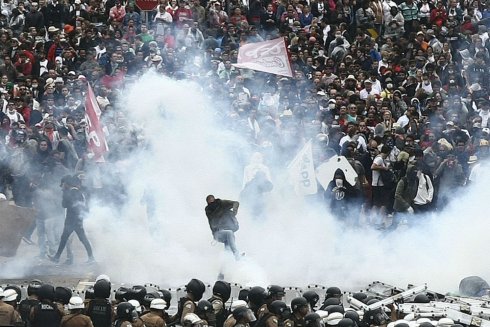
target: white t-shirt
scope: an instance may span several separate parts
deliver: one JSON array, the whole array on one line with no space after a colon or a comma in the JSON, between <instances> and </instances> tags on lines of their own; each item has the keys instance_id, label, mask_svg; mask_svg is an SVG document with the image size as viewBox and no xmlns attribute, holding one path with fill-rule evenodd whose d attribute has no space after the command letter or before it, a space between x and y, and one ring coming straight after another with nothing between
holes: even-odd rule
<instances>
[{"instance_id":1,"label":"white t-shirt","mask_svg":"<svg viewBox=\"0 0 490 327\"><path fill-rule=\"evenodd\" d=\"M384 184L380 177L380 171L378 170L372 170L372 186L384 186ZM384 160L381 156L382 155L377 155L373 161L373 164L375 164L379 166L386 167L386 164Z\"/></svg>"}]
</instances>

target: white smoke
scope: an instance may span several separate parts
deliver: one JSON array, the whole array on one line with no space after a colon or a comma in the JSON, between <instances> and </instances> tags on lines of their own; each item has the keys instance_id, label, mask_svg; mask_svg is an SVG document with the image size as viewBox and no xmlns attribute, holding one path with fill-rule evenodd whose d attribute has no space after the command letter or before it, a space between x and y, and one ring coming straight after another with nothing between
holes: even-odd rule
<instances>
[{"instance_id":1,"label":"white smoke","mask_svg":"<svg viewBox=\"0 0 490 327\"><path fill-rule=\"evenodd\" d=\"M310 283L356 289L376 279L402 287L409 283L417 284L428 283L429 287L443 292L457 290L460 279L469 275L479 275L489 281L490 273L485 259L488 251L486 246L487 230L486 186L490 181L490 173L469 188L455 190L453 204L442 213L427 217L413 217L421 221L415 228L386 234L367 228L359 229L345 228L321 206L312 201L299 198L289 191L277 168L270 164L275 189L266 197L267 211L262 221L253 220L243 205L239 210L240 229L236 234L238 249L247 253L238 263L223 250L222 244L212 244L212 237L204 211L206 195L213 194L219 198L237 200L241 189L243 168L242 157L249 158L250 154L241 137L226 131L215 118L213 103L204 94L198 85L188 81L176 81L148 74L125 91L121 107L133 125L143 128L145 147L129 154L117 167L129 195L121 208L111 208L102 203L94 204L85 225L101 270L115 281L130 283L154 282L164 286L181 286L193 277L212 283L221 271L227 280L249 286L275 284L304 287ZM143 196L146 191L156 199L157 228L148 222Z\"/></svg>"}]
</instances>

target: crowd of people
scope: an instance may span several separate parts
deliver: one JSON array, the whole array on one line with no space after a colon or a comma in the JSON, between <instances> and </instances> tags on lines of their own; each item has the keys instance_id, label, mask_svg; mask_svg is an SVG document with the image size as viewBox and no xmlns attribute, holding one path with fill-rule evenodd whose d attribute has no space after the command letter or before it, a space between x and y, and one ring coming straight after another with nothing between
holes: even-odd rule
<instances>
[{"instance_id":1,"label":"crowd of people","mask_svg":"<svg viewBox=\"0 0 490 327\"><path fill-rule=\"evenodd\" d=\"M176 325L187 327L279 327L321 327L326 325L344 327L366 327L405 324L398 327L416 326L427 327L432 326L461 327L463 322L444 317L438 321L427 318L421 318L398 309L394 302L386 301L387 296L365 290L357 293L344 293L337 287L324 288L320 295L319 290L294 288L294 297L286 299L286 289L278 285L270 285L266 289L260 286L240 288L238 294L232 295L231 283L221 280L216 281L213 286L206 286L200 279L191 279L184 288L184 296L178 299L172 299L173 293L166 289L162 289L153 285L150 290L143 286L122 287L112 291L113 286L108 275L99 275L91 286L81 294L66 287L57 287L39 280L29 282L25 298L19 285L8 285L4 289L0 288L0 326L65 327L127 327L134 326L161 327ZM461 295L472 296L471 300L475 303L479 301L479 296L483 303L490 290L488 283L479 276L471 276L462 280L460 284ZM412 294L399 300L409 302L415 305L445 301L445 295L427 291L416 292L412 290ZM366 307L364 311L344 299L345 294ZM367 307L385 299L385 306ZM210 297L205 299L207 287L213 291Z\"/></svg>"},{"instance_id":2,"label":"crowd of people","mask_svg":"<svg viewBox=\"0 0 490 327\"><path fill-rule=\"evenodd\" d=\"M392 216L405 220L413 214L443 209L456 191L482 175L481 161L488 156L490 132L489 72L490 44L487 30L490 2L481 0L337 0L159 0L154 11L142 12L133 1L67 0L1 0L0 35L0 192L19 206L35 208L42 255L56 253L54 260L59 260L58 244L65 212L59 203L63 193L58 184L63 176L76 174L81 201L87 201L88 195L102 197L109 203L119 204L124 201L124 187L111 165L139 146L141 140L128 120L121 102L122 90L147 72L199 83L203 93L214 100L216 115L226 127L247 140L253 152L260 152L264 165L276 167L291 160L307 140L314 140L314 162L319 164L335 154L345 156L356 171L356 183L350 184L342 170L336 171L322 199L335 214L343 220L359 223L359 211L368 223L384 228L397 225ZM234 67L241 45L279 37L285 38L293 72L290 78ZM96 162L87 147L84 108L88 82L95 91L110 149L103 164ZM250 193L270 191L274 172L255 172L243 187ZM83 179L94 168L111 183ZM29 242L35 226L24 237ZM85 244L91 258L90 243ZM76 231L73 225L66 232Z\"/></svg>"}]
</instances>

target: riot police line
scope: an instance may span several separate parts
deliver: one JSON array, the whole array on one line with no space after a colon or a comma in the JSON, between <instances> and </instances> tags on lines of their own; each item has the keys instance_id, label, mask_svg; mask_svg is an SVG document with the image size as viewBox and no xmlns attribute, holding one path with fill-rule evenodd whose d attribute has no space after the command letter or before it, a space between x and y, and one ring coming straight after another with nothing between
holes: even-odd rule
<instances>
[{"instance_id":1,"label":"riot police line","mask_svg":"<svg viewBox=\"0 0 490 327\"><path fill-rule=\"evenodd\" d=\"M151 284L114 288L108 275L101 275L83 291L60 286L56 287L38 280L33 280L26 286L8 285L0 289L0 326L49 327L87 327L172 326L195 327L323 327L327 326L350 327L367 327L376 326L399 327L464 327L468 326L490 327L490 287L486 281L477 276L470 276L460 282L458 296L429 290L427 285L417 286L409 285L406 290L379 282L374 282L358 292L343 292L337 287L327 287L311 284L303 288L272 285L266 288L259 286L249 288L219 280L210 286L197 279L192 279L181 289L164 289ZM206 299L206 294L210 289L212 294ZM181 292L182 297L174 298Z\"/></svg>"}]
</instances>

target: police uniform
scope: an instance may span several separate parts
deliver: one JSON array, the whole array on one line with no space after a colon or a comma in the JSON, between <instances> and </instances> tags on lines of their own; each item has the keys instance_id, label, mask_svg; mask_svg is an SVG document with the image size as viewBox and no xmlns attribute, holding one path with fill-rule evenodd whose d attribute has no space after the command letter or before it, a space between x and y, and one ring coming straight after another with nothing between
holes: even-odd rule
<instances>
[{"instance_id":1,"label":"police uniform","mask_svg":"<svg viewBox=\"0 0 490 327\"><path fill-rule=\"evenodd\" d=\"M132 324L133 327L145 327L145 323L139 318L135 318L137 319L133 321Z\"/></svg>"},{"instance_id":2,"label":"police uniform","mask_svg":"<svg viewBox=\"0 0 490 327\"><path fill-rule=\"evenodd\" d=\"M114 315L114 309L111 304L107 299L91 299L86 306L87 310L86 311L88 316L91 318L94 327L108 327L112 326Z\"/></svg>"},{"instance_id":3,"label":"police uniform","mask_svg":"<svg viewBox=\"0 0 490 327\"><path fill-rule=\"evenodd\" d=\"M277 327L279 326L279 322L278 318L274 315L271 316L265 320L265 326L268 327Z\"/></svg>"},{"instance_id":4,"label":"police uniform","mask_svg":"<svg viewBox=\"0 0 490 327\"><path fill-rule=\"evenodd\" d=\"M188 298L184 298L180 301L185 303L182 304L181 315L177 318L179 319L181 324L183 325L184 323L184 317L189 313L195 313L196 309L196 306L194 302Z\"/></svg>"},{"instance_id":5,"label":"police uniform","mask_svg":"<svg viewBox=\"0 0 490 327\"><path fill-rule=\"evenodd\" d=\"M141 316L141 319L147 327L165 327L166 325L162 315L161 315L157 312L153 311L149 311L151 312L146 313Z\"/></svg>"},{"instance_id":6,"label":"police uniform","mask_svg":"<svg viewBox=\"0 0 490 327\"><path fill-rule=\"evenodd\" d=\"M31 324L32 327L59 327L61 320L63 314L58 309L57 305L51 302L47 301L42 301L32 308L30 316Z\"/></svg>"},{"instance_id":7,"label":"police uniform","mask_svg":"<svg viewBox=\"0 0 490 327\"><path fill-rule=\"evenodd\" d=\"M288 319L284 322L284 326L287 327L305 327L305 321L303 317L299 317L295 315L297 314L293 314L290 319Z\"/></svg>"},{"instance_id":8,"label":"police uniform","mask_svg":"<svg viewBox=\"0 0 490 327\"><path fill-rule=\"evenodd\" d=\"M34 298L28 298L21 301L18 307L18 310L24 323L26 327L30 327L31 326L30 321L30 313L32 308L36 306L39 302L40 301Z\"/></svg>"},{"instance_id":9,"label":"police uniform","mask_svg":"<svg viewBox=\"0 0 490 327\"><path fill-rule=\"evenodd\" d=\"M270 312L269 311L267 305L268 304L264 304L258 309L257 314L257 319L259 319L266 314Z\"/></svg>"},{"instance_id":10,"label":"police uniform","mask_svg":"<svg viewBox=\"0 0 490 327\"><path fill-rule=\"evenodd\" d=\"M133 326L130 322L126 321L122 321L124 322L116 322L115 327L133 327Z\"/></svg>"},{"instance_id":11,"label":"police uniform","mask_svg":"<svg viewBox=\"0 0 490 327\"><path fill-rule=\"evenodd\" d=\"M215 320L214 325L217 327L223 327L224 321L226 320L225 309L223 301L224 300L219 297L220 296L214 295L209 299L209 302L211 302L213 308L214 318Z\"/></svg>"},{"instance_id":12,"label":"police uniform","mask_svg":"<svg viewBox=\"0 0 490 327\"><path fill-rule=\"evenodd\" d=\"M92 321L91 321L90 317L80 313L75 313L73 314L69 314L63 317L61 321L61 326L66 327L93 327Z\"/></svg>"},{"instance_id":13,"label":"police uniform","mask_svg":"<svg viewBox=\"0 0 490 327\"><path fill-rule=\"evenodd\" d=\"M14 307L9 304L0 301L0 326L6 326L13 325L16 323L22 322L22 319L20 315L14 308Z\"/></svg>"}]
</instances>

